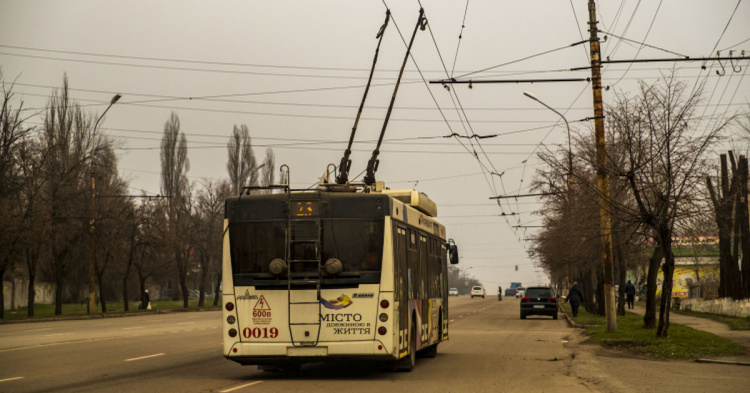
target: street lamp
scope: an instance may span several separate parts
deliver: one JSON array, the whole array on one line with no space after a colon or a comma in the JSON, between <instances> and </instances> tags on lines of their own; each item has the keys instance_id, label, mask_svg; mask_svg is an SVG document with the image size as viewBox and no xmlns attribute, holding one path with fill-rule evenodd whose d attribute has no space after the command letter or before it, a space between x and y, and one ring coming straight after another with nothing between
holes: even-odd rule
<instances>
[{"instance_id":1,"label":"street lamp","mask_svg":"<svg viewBox=\"0 0 750 393\"><path fill-rule=\"evenodd\" d=\"M91 203L90 208L91 212L90 225L90 233L91 237L90 244L90 262L89 266L90 274L90 291L88 313L93 313L96 309L96 293L95 295L96 283L95 254L95 239L94 235L95 229L95 208L96 204L95 177L95 168L94 151L96 146L96 142L95 138L98 125L110 108L122 97L118 92L112 98L109 105L96 121L93 128L91 142L91 153L90 157L91 175Z\"/></svg>"},{"instance_id":2,"label":"street lamp","mask_svg":"<svg viewBox=\"0 0 750 393\"><path fill-rule=\"evenodd\" d=\"M569 124L565 116L556 110L540 100L536 96L526 90L523 94L529 98L536 101L547 108L559 115L565 122L567 128L568 138L568 146L569 150L568 159L568 191L570 195L572 187L573 166L572 162L573 158L572 156L571 141L571 136Z\"/></svg>"}]
</instances>

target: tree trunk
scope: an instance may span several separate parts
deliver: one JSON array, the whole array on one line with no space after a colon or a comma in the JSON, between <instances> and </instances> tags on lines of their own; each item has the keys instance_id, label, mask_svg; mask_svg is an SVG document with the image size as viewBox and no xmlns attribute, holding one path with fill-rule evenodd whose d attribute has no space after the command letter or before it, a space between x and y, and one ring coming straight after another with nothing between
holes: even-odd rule
<instances>
[{"instance_id":1,"label":"tree trunk","mask_svg":"<svg viewBox=\"0 0 750 393\"><path fill-rule=\"evenodd\" d=\"M742 263L740 290L740 299L746 299L750 298L750 250L750 233L750 218L748 210L748 159L744 156L740 156L738 165L739 185L739 192L740 196L739 203L736 208L738 212L738 217L740 224L741 240L742 250L747 250L742 253L741 265Z\"/></svg>"},{"instance_id":2,"label":"tree trunk","mask_svg":"<svg viewBox=\"0 0 750 393\"><path fill-rule=\"evenodd\" d=\"M104 273L97 270L96 274L99 288L99 300L101 305L101 309L102 313L106 313L107 312L106 305L106 301L104 295L104 288L105 284L103 279Z\"/></svg>"},{"instance_id":3,"label":"tree trunk","mask_svg":"<svg viewBox=\"0 0 750 393\"><path fill-rule=\"evenodd\" d=\"M129 311L129 301L128 286L129 276L133 262L135 250L134 242L135 242L131 234L130 249L128 255L128 259L125 272L122 279L123 287L123 308L125 312Z\"/></svg>"},{"instance_id":4,"label":"tree trunk","mask_svg":"<svg viewBox=\"0 0 750 393\"><path fill-rule=\"evenodd\" d=\"M659 243L657 243L649 262L647 277L646 298L646 310L644 316L644 328L654 328L656 325L656 285L659 265L664 255L663 246Z\"/></svg>"},{"instance_id":5,"label":"tree trunk","mask_svg":"<svg viewBox=\"0 0 750 393\"><path fill-rule=\"evenodd\" d=\"M29 273L29 280L28 284L27 315L29 317L34 317L35 305L35 293L36 295L35 286L35 282L36 276L35 272L31 271Z\"/></svg>"},{"instance_id":6,"label":"tree trunk","mask_svg":"<svg viewBox=\"0 0 750 393\"><path fill-rule=\"evenodd\" d=\"M219 304L219 295L221 288L222 278L222 274L220 271L217 277L217 280L214 293L215 294L213 304L215 306Z\"/></svg>"},{"instance_id":7,"label":"tree trunk","mask_svg":"<svg viewBox=\"0 0 750 393\"><path fill-rule=\"evenodd\" d=\"M187 260L188 256L183 254L178 247L175 251L175 260L178 272L178 278L182 296L183 302L183 307L188 309L189 303L189 292L187 284Z\"/></svg>"},{"instance_id":8,"label":"tree trunk","mask_svg":"<svg viewBox=\"0 0 750 393\"><path fill-rule=\"evenodd\" d=\"M656 335L658 337L668 337L669 317L670 312L675 264L674 256L671 245L671 231L666 224L659 231L660 241L662 245L664 252L665 261L663 265L663 277L662 292L659 319Z\"/></svg>"},{"instance_id":9,"label":"tree trunk","mask_svg":"<svg viewBox=\"0 0 750 393\"><path fill-rule=\"evenodd\" d=\"M62 315L63 296L64 278L63 279L64 272L64 268L63 263L60 256L56 256L54 261L55 267L55 282L56 286L55 293L55 315Z\"/></svg>"},{"instance_id":10,"label":"tree trunk","mask_svg":"<svg viewBox=\"0 0 750 393\"><path fill-rule=\"evenodd\" d=\"M617 259L619 271L618 272L618 305L617 314L625 316L625 284L627 275L626 274L626 264L622 255L620 247L616 247L615 255Z\"/></svg>"},{"instance_id":11,"label":"tree trunk","mask_svg":"<svg viewBox=\"0 0 750 393\"><path fill-rule=\"evenodd\" d=\"M598 315L605 316L606 314L606 305L605 296L604 279L603 272L597 272L596 297L596 312Z\"/></svg>"},{"instance_id":12,"label":"tree trunk","mask_svg":"<svg viewBox=\"0 0 750 393\"><path fill-rule=\"evenodd\" d=\"M739 269L737 264L738 260L733 255L732 251L733 209L739 182L734 172L730 183L727 155L723 154L720 157L720 182L718 190L714 189L711 179L707 177L706 181L709 194L714 209L719 238L720 265L719 288L718 294L720 298L733 297L737 292L740 285Z\"/></svg>"},{"instance_id":13,"label":"tree trunk","mask_svg":"<svg viewBox=\"0 0 750 393\"><path fill-rule=\"evenodd\" d=\"M199 287L199 301L198 306L201 307L204 305L205 295L206 281L208 272L210 265L211 258L207 257L203 257L201 265L201 277Z\"/></svg>"},{"instance_id":14,"label":"tree trunk","mask_svg":"<svg viewBox=\"0 0 750 393\"><path fill-rule=\"evenodd\" d=\"M4 265L0 268L0 319L4 319L4 292L3 287L4 289L4 276L6 268Z\"/></svg>"}]
</instances>

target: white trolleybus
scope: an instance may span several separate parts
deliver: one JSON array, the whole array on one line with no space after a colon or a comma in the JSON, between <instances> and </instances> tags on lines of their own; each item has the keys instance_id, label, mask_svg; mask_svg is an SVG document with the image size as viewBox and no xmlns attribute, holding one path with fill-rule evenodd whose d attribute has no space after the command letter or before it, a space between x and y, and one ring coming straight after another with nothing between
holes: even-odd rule
<instances>
[{"instance_id":1,"label":"white trolleybus","mask_svg":"<svg viewBox=\"0 0 750 393\"><path fill-rule=\"evenodd\" d=\"M456 246L446 241L445 227L434 219L437 206L424 195L414 190L384 190L378 181L378 187L341 192L324 190L296 191L286 188L284 193L237 196L226 200L223 266L223 320L224 353L227 358L242 364L258 365L264 370L297 368L301 363L352 358L380 360L402 370L412 370L417 353L434 357L440 342L448 339L448 313L447 262L456 263L458 259Z\"/></svg>"},{"instance_id":2,"label":"white trolleybus","mask_svg":"<svg viewBox=\"0 0 750 393\"><path fill-rule=\"evenodd\" d=\"M368 82L352 132L334 184L327 180L329 169L316 190L292 190L289 186L289 168L282 165L287 185L265 187L281 193L252 194L253 187L243 189L243 195L230 198L225 203L225 235L223 241L223 324L224 354L228 359L244 364L258 365L263 370L293 369L306 362L357 358L379 360L403 370L412 370L417 352L434 357L440 342L448 339L448 303L447 262L458 263L457 247L446 240L446 228L436 221L437 207L427 196L414 190L386 190L382 182L375 181L379 151L407 59L418 28L424 29L427 22L421 11L405 56L377 145L368 164L363 183L350 183L348 177L352 144L377 59L377 50ZM379 47L390 17L387 11L385 21L377 35Z\"/></svg>"}]
</instances>

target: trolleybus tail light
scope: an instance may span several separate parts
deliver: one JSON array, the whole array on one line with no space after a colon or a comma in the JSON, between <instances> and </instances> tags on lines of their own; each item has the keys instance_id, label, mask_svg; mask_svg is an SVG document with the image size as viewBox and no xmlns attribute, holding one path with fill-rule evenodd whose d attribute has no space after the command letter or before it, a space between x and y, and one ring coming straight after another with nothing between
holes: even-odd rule
<instances>
[{"instance_id":1,"label":"trolleybus tail light","mask_svg":"<svg viewBox=\"0 0 750 393\"><path fill-rule=\"evenodd\" d=\"M378 328L378 332L380 335L384 335L388 332L387 331L386 327L382 326Z\"/></svg>"},{"instance_id":2,"label":"trolleybus tail light","mask_svg":"<svg viewBox=\"0 0 750 393\"><path fill-rule=\"evenodd\" d=\"M231 329L230 329L228 333L230 337L235 338L237 334L237 330L233 328Z\"/></svg>"},{"instance_id":3,"label":"trolleybus tail light","mask_svg":"<svg viewBox=\"0 0 750 393\"><path fill-rule=\"evenodd\" d=\"M522 297L521 301L523 302L527 302L531 300L529 298L524 296L525 297Z\"/></svg>"},{"instance_id":4,"label":"trolleybus tail light","mask_svg":"<svg viewBox=\"0 0 750 393\"><path fill-rule=\"evenodd\" d=\"M385 313L381 313L379 316L379 320L382 322L386 322L388 319L388 315Z\"/></svg>"},{"instance_id":5,"label":"trolleybus tail light","mask_svg":"<svg viewBox=\"0 0 750 393\"><path fill-rule=\"evenodd\" d=\"M555 302L556 300L556 298L554 297L550 297L548 300L551 302Z\"/></svg>"},{"instance_id":6,"label":"trolleybus tail light","mask_svg":"<svg viewBox=\"0 0 750 393\"><path fill-rule=\"evenodd\" d=\"M228 302L225 307L226 307L226 310L232 312L234 308L234 304L230 302Z\"/></svg>"},{"instance_id":7,"label":"trolleybus tail light","mask_svg":"<svg viewBox=\"0 0 750 393\"><path fill-rule=\"evenodd\" d=\"M388 300L385 299L380 302L380 306L385 309L387 309L389 306L389 304Z\"/></svg>"},{"instance_id":8,"label":"trolleybus tail light","mask_svg":"<svg viewBox=\"0 0 750 393\"><path fill-rule=\"evenodd\" d=\"M236 321L236 319L234 315L231 315L227 317L227 323L230 324L230 325L235 323Z\"/></svg>"}]
</instances>

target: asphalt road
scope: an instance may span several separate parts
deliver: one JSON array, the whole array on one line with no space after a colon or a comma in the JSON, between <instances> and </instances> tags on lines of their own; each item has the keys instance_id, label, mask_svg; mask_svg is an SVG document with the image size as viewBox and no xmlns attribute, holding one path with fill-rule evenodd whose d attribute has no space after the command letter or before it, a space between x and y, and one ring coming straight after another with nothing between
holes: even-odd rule
<instances>
[{"instance_id":1,"label":"asphalt road","mask_svg":"<svg viewBox=\"0 0 750 393\"><path fill-rule=\"evenodd\" d=\"M90 320L64 321L0 325L0 392L62 392L66 391L151 392L351 392L408 392L591 391L588 387L570 373L571 350L566 348L567 337L575 333L561 320L532 316L525 320L519 320L519 299L505 298L501 303L494 297L471 299L464 296L451 299L450 341L440 344L437 358L418 358L415 369L409 373L380 371L376 365L365 362L327 363L307 364L297 373L272 373L258 371L255 366L241 366L224 358L221 352L221 313L217 311L167 314Z\"/></svg>"}]
</instances>

